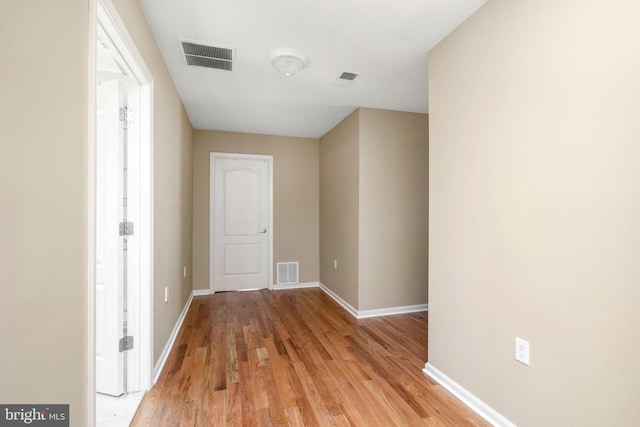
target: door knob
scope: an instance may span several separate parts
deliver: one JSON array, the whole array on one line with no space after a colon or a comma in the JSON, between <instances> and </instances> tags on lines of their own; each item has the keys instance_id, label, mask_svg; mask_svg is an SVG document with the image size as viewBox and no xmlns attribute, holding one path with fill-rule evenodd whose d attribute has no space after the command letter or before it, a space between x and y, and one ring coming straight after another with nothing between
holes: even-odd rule
<instances>
[{"instance_id":1,"label":"door knob","mask_svg":"<svg viewBox=\"0 0 640 427\"><path fill-rule=\"evenodd\" d=\"M260 233L265 233L267 232L266 228L262 228L257 231Z\"/></svg>"}]
</instances>

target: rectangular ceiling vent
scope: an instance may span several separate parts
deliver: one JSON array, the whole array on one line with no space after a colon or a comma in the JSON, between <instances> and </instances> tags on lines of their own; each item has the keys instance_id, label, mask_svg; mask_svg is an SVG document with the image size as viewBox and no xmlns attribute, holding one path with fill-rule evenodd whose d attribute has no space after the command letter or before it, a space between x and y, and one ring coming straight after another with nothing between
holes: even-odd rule
<instances>
[{"instance_id":1,"label":"rectangular ceiling vent","mask_svg":"<svg viewBox=\"0 0 640 427\"><path fill-rule=\"evenodd\" d=\"M358 74L353 72L348 72L344 71L338 78L335 82L336 85L341 86L350 86L358 76Z\"/></svg>"},{"instance_id":2,"label":"rectangular ceiling vent","mask_svg":"<svg viewBox=\"0 0 640 427\"><path fill-rule=\"evenodd\" d=\"M192 66L196 66L217 69L227 71L233 71L234 49L229 47L207 45L195 42L183 40L179 40L182 51L187 65Z\"/></svg>"},{"instance_id":3,"label":"rectangular ceiling vent","mask_svg":"<svg viewBox=\"0 0 640 427\"><path fill-rule=\"evenodd\" d=\"M356 79L358 75L358 74L350 72L343 72L339 78L344 80L348 80L352 81Z\"/></svg>"}]
</instances>

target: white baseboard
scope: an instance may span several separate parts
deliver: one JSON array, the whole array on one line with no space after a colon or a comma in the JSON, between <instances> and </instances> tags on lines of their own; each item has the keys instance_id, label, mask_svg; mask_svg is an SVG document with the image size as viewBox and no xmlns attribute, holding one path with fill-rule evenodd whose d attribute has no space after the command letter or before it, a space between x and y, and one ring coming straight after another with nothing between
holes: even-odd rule
<instances>
[{"instance_id":1,"label":"white baseboard","mask_svg":"<svg viewBox=\"0 0 640 427\"><path fill-rule=\"evenodd\" d=\"M153 384L155 385L162 371L167 360L174 343L180 330L196 291L192 291L192 293L186 303L179 317L165 346L157 363L154 368L153 375Z\"/></svg>"},{"instance_id":2,"label":"white baseboard","mask_svg":"<svg viewBox=\"0 0 640 427\"><path fill-rule=\"evenodd\" d=\"M428 304L418 304L420 305L404 306L394 307L379 309L366 310L358 311L358 319L394 315L428 311Z\"/></svg>"},{"instance_id":3,"label":"white baseboard","mask_svg":"<svg viewBox=\"0 0 640 427\"><path fill-rule=\"evenodd\" d=\"M358 317L358 313L356 309L343 299L331 290L321 283L319 283L319 287L328 295L333 299L340 305L357 319Z\"/></svg>"},{"instance_id":4,"label":"white baseboard","mask_svg":"<svg viewBox=\"0 0 640 427\"><path fill-rule=\"evenodd\" d=\"M204 296L213 294L213 292L209 289L197 289L192 291L192 295L195 297L196 296Z\"/></svg>"},{"instance_id":5,"label":"white baseboard","mask_svg":"<svg viewBox=\"0 0 640 427\"><path fill-rule=\"evenodd\" d=\"M390 315L403 314L418 312L428 311L428 304L424 304L408 306L392 307L380 309L367 310L359 311L352 306L333 291L321 283L318 284L320 288L346 310L357 319L386 316Z\"/></svg>"},{"instance_id":6,"label":"white baseboard","mask_svg":"<svg viewBox=\"0 0 640 427\"><path fill-rule=\"evenodd\" d=\"M320 286L319 282L305 282L303 283L281 285L273 284L271 288L273 290L283 290L292 289L311 288L315 288Z\"/></svg>"},{"instance_id":7,"label":"white baseboard","mask_svg":"<svg viewBox=\"0 0 640 427\"><path fill-rule=\"evenodd\" d=\"M494 426L499 427L516 427L516 425L503 416L481 400L466 389L429 363L426 363L423 372L433 379L456 397L463 403L483 418Z\"/></svg>"}]
</instances>

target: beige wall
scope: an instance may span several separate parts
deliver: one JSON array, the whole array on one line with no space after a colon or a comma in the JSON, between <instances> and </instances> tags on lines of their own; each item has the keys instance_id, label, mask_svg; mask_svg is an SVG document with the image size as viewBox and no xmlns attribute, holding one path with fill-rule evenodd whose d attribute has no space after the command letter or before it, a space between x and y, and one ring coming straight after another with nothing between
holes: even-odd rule
<instances>
[{"instance_id":1,"label":"beige wall","mask_svg":"<svg viewBox=\"0 0 640 427\"><path fill-rule=\"evenodd\" d=\"M638 119L640 92L640 2L629 0L614 3L547 0L491 0L430 53L430 287L429 362L520 426L640 426L640 285L640 229L637 218L640 211L640 123ZM530 341L532 366L527 367L514 361L514 336Z\"/></svg>"},{"instance_id":2,"label":"beige wall","mask_svg":"<svg viewBox=\"0 0 640 427\"><path fill-rule=\"evenodd\" d=\"M0 21L2 59L0 93L12 102L0 105L0 222L9 224L0 240L0 354L0 401L4 403L69 403L71 410L71 426L86 426L88 413L88 329L89 245L91 232L89 222L90 150L88 132L89 100L90 0L28 1L11 0L4 3ZM175 298L168 305L158 304L154 307L156 351L164 345L191 288L190 278L182 280L182 264L191 265L191 128L137 2L115 1L155 79L155 155L156 179L155 279L157 284L165 283L173 285ZM36 61L32 50L26 46L47 46L39 50Z\"/></svg>"},{"instance_id":3,"label":"beige wall","mask_svg":"<svg viewBox=\"0 0 640 427\"><path fill-rule=\"evenodd\" d=\"M354 307L358 307L358 265L359 165L359 111L358 109L320 139L320 281L326 286ZM338 263L338 268L334 269L334 258Z\"/></svg>"},{"instance_id":4,"label":"beige wall","mask_svg":"<svg viewBox=\"0 0 640 427\"><path fill-rule=\"evenodd\" d=\"M359 108L320 139L320 281L358 311L427 304L428 146L428 115L364 108ZM338 261L338 268L334 269L334 260Z\"/></svg>"},{"instance_id":5,"label":"beige wall","mask_svg":"<svg viewBox=\"0 0 640 427\"><path fill-rule=\"evenodd\" d=\"M0 223L4 225L0 245L0 403L70 403L71 426L80 427L86 425L88 365L87 302L89 225L88 220L89 193L88 100L89 4L87 0L34 1L8 0L3 2L0 17L0 76L0 91L3 101L0 105ZM35 45L45 47L34 52Z\"/></svg>"},{"instance_id":6,"label":"beige wall","mask_svg":"<svg viewBox=\"0 0 640 427\"><path fill-rule=\"evenodd\" d=\"M301 283L319 281L318 261L319 255L319 186L318 182L319 170L319 141L315 139L198 130L194 132L193 175L193 251L194 289L209 289L209 210L210 152L218 152L268 155L273 155L273 176L274 270L273 283L277 282L275 264L279 262L299 261L299 279Z\"/></svg>"},{"instance_id":7,"label":"beige wall","mask_svg":"<svg viewBox=\"0 0 640 427\"><path fill-rule=\"evenodd\" d=\"M192 254L192 127L164 61L138 2L129 0L112 0L152 75L154 80L154 220L154 363L156 363L192 290L192 276L191 272ZM164 286L169 286L169 302L164 302ZM187 278L183 277L183 269L187 266Z\"/></svg>"},{"instance_id":8,"label":"beige wall","mask_svg":"<svg viewBox=\"0 0 640 427\"><path fill-rule=\"evenodd\" d=\"M428 115L422 114L364 108L360 108L359 181L359 295L358 310L365 310L414 305L427 303L428 161Z\"/></svg>"}]
</instances>

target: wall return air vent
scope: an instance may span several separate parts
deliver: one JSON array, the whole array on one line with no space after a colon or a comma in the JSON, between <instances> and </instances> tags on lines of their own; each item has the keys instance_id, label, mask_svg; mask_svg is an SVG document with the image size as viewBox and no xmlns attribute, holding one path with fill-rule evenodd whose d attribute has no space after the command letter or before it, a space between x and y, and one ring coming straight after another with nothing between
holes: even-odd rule
<instances>
[{"instance_id":1,"label":"wall return air vent","mask_svg":"<svg viewBox=\"0 0 640 427\"><path fill-rule=\"evenodd\" d=\"M234 49L230 47L209 45L203 44L196 42L179 39L181 49L187 65L216 69L227 71L233 71Z\"/></svg>"},{"instance_id":2,"label":"wall return air vent","mask_svg":"<svg viewBox=\"0 0 640 427\"><path fill-rule=\"evenodd\" d=\"M280 263L277 263L277 285L295 284L299 284L299 278L298 274L299 264L298 262L284 262Z\"/></svg>"}]
</instances>

